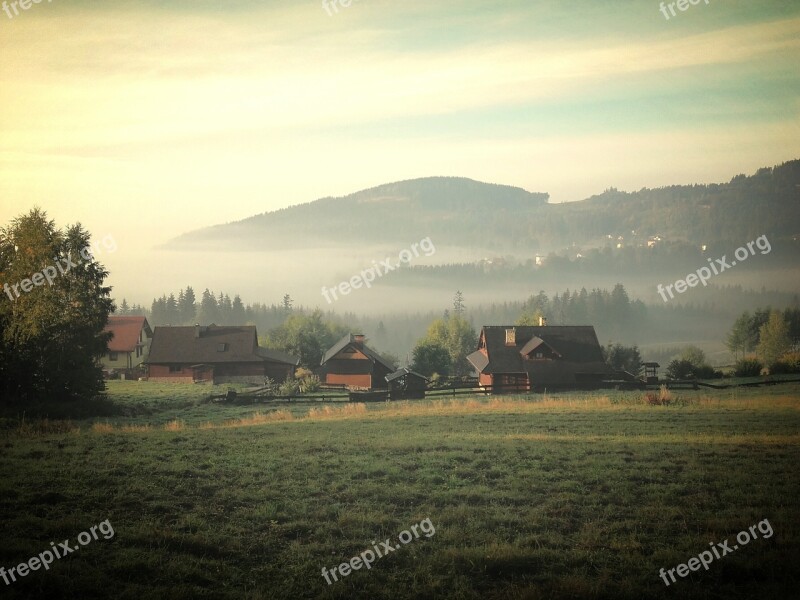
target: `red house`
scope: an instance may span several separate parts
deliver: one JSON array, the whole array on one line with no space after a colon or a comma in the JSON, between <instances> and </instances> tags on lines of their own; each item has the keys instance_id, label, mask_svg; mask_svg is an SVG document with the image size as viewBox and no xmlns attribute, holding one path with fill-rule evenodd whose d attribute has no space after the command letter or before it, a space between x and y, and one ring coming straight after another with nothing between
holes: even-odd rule
<instances>
[{"instance_id":1,"label":"red house","mask_svg":"<svg viewBox=\"0 0 800 600\"><path fill-rule=\"evenodd\" d=\"M613 376L613 371L604 361L600 345L593 326L484 326L481 331L478 350L466 357L478 373L480 386L492 386L493 391L539 391L545 389L589 389L599 387L602 381Z\"/></svg>"},{"instance_id":2,"label":"red house","mask_svg":"<svg viewBox=\"0 0 800 600\"><path fill-rule=\"evenodd\" d=\"M319 371L320 379L327 384L340 384L349 388L368 389L387 389L386 376L395 371L394 367L376 352L365 345L365 336L361 334L347 334L324 354Z\"/></svg>"},{"instance_id":3,"label":"red house","mask_svg":"<svg viewBox=\"0 0 800 600\"><path fill-rule=\"evenodd\" d=\"M266 377L281 383L294 375L299 359L274 350L258 347L256 326L217 326L213 324L208 326L156 327L154 333L149 356L146 362L149 381L176 382L250 383L263 384Z\"/></svg>"}]
</instances>

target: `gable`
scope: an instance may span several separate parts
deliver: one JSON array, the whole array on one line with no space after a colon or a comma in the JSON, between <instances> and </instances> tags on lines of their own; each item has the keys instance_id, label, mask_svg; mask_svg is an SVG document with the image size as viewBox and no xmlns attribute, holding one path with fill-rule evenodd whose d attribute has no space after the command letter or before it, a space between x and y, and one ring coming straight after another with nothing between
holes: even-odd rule
<instances>
[{"instance_id":1,"label":"gable","mask_svg":"<svg viewBox=\"0 0 800 600\"><path fill-rule=\"evenodd\" d=\"M369 360L369 357L365 354L352 346L349 345L343 349L329 359L330 360Z\"/></svg>"},{"instance_id":2,"label":"gable","mask_svg":"<svg viewBox=\"0 0 800 600\"><path fill-rule=\"evenodd\" d=\"M108 343L108 351L113 352L132 352L136 350L137 345L144 344L147 338L152 336L152 332L146 318L142 316L110 316L104 331L113 333L113 337Z\"/></svg>"}]
</instances>

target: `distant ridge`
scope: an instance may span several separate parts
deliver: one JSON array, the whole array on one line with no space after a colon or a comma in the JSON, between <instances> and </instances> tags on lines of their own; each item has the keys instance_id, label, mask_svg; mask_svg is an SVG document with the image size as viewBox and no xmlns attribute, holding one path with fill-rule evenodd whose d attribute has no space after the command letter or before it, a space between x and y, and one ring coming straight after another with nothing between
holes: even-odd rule
<instances>
[{"instance_id":1,"label":"distant ridge","mask_svg":"<svg viewBox=\"0 0 800 600\"><path fill-rule=\"evenodd\" d=\"M598 243L609 235L625 235L634 230L641 236L658 235L668 239L694 242L747 241L766 233L781 237L800 233L800 159L771 168L761 168L752 176L738 175L723 184L672 186L627 193L611 189L582 201L555 205L548 204L548 193L533 193L517 187L482 182L460 177L429 177L384 184L338 198L328 197L229 223L186 233L164 245L168 249L264 250L284 247L305 248L328 245L391 244L402 248L429 235L440 245L479 247L500 251L540 251L563 248L574 242L583 245Z\"/></svg>"}]
</instances>

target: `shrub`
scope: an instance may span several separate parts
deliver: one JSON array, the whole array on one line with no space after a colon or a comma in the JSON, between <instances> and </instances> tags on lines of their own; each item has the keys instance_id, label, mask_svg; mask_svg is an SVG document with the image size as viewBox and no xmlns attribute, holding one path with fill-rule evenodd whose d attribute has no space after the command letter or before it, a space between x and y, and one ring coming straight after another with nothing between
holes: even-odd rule
<instances>
[{"instance_id":1,"label":"shrub","mask_svg":"<svg viewBox=\"0 0 800 600\"><path fill-rule=\"evenodd\" d=\"M734 369L734 373L736 377L754 377L760 375L762 367L760 361L754 358L745 358L738 361L737 362Z\"/></svg>"},{"instance_id":2,"label":"shrub","mask_svg":"<svg viewBox=\"0 0 800 600\"><path fill-rule=\"evenodd\" d=\"M299 388L302 393L306 394L315 392L319 390L321 383L318 376L310 374L305 376L299 380Z\"/></svg>"},{"instance_id":3,"label":"shrub","mask_svg":"<svg viewBox=\"0 0 800 600\"><path fill-rule=\"evenodd\" d=\"M670 362L667 368L666 374L669 379L688 379L692 377L695 369L694 365L690 361L677 359Z\"/></svg>"},{"instance_id":4,"label":"shrub","mask_svg":"<svg viewBox=\"0 0 800 600\"><path fill-rule=\"evenodd\" d=\"M736 365L733 369L733 374L737 377L757 377L761 375L762 363L756 358L744 358L736 362Z\"/></svg>"},{"instance_id":5,"label":"shrub","mask_svg":"<svg viewBox=\"0 0 800 600\"><path fill-rule=\"evenodd\" d=\"M295 377L296 379L301 380L311 376L313 376L313 372L310 370L303 367L296 368Z\"/></svg>"},{"instance_id":6,"label":"shrub","mask_svg":"<svg viewBox=\"0 0 800 600\"><path fill-rule=\"evenodd\" d=\"M785 355L769 368L770 375L787 374L800 373L800 353L791 353Z\"/></svg>"},{"instance_id":7,"label":"shrub","mask_svg":"<svg viewBox=\"0 0 800 600\"><path fill-rule=\"evenodd\" d=\"M694 371L694 377L698 379L714 379L722 377L722 373L716 370L712 367L708 365L702 365L700 366L695 366Z\"/></svg>"},{"instance_id":8,"label":"shrub","mask_svg":"<svg viewBox=\"0 0 800 600\"><path fill-rule=\"evenodd\" d=\"M300 394L300 382L295 379L288 379L278 387L278 395L283 396L294 396Z\"/></svg>"},{"instance_id":9,"label":"shrub","mask_svg":"<svg viewBox=\"0 0 800 600\"><path fill-rule=\"evenodd\" d=\"M666 373L667 377L671 379L703 379L718 378L722 376L721 372L715 370L710 366L706 364L697 365L686 359L676 359L669 363Z\"/></svg>"}]
</instances>

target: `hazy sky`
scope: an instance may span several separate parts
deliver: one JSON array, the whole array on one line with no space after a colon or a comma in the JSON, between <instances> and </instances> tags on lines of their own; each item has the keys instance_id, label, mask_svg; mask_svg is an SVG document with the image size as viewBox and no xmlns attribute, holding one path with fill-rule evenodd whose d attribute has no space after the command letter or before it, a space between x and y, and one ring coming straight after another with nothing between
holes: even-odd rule
<instances>
[{"instance_id":1,"label":"hazy sky","mask_svg":"<svg viewBox=\"0 0 800 600\"><path fill-rule=\"evenodd\" d=\"M122 246L145 248L193 228L229 221L327 195L342 195L386 182L432 175L454 175L548 192L554 202L577 200L611 186L629 190L674 183L726 181L733 175L800 157L800 3L788 0L710 0L666 20L654 0L531 0L492 2L437 0L357 0L330 17L319 0L270 1L44 1L11 18L0 11L0 219L2 223L38 204L61 226L79 220L97 236L113 234Z\"/></svg>"}]
</instances>

